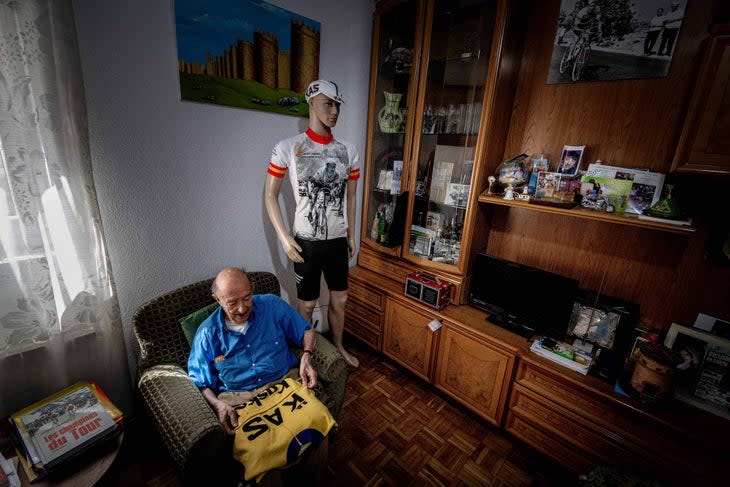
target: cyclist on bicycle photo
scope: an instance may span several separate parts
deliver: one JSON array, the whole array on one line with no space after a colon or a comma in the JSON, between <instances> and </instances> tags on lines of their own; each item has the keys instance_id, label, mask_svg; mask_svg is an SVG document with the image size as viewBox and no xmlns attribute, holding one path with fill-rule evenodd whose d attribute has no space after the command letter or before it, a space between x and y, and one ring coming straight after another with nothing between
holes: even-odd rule
<instances>
[{"instance_id":1,"label":"cyclist on bicycle photo","mask_svg":"<svg viewBox=\"0 0 730 487\"><path fill-rule=\"evenodd\" d=\"M573 67L571 73L571 77L573 81L577 81L581 77L586 64L590 55L591 45L599 40L603 38L603 34L601 14L601 10L596 0L588 0L584 2L579 1L576 5L575 13L567 20L572 20L569 27L563 35L569 30L573 32L575 40L565 51L560 63L560 73L564 73L572 62Z\"/></svg>"},{"instance_id":2,"label":"cyclist on bicycle photo","mask_svg":"<svg viewBox=\"0 0 730 487\"><path fill-rule=\"evenodd\" d=\"M586 5L575 14L573 22L572 29L577 38L585 35L590 45L603 37L602 28L601 10L596 0L587 0Z\"/></svg>"}]
</instances>

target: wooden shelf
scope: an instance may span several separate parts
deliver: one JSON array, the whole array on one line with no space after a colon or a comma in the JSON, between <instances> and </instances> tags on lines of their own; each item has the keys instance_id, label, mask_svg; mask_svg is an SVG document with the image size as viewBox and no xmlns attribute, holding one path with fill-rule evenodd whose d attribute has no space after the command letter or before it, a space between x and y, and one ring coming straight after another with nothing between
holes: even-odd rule
<instances>
[{"instance_id":1,"label":"wooden shelf","mask_svg":"<svg viewBox=\"0 0 730 487\"><path fill-rule=\"evenodd\" d=\"M645 220L640 220L638 216L632 215L608 213L591 210L580 207L576 207L568 209L534 204L520 200L506 200L499 196L481 194L478 199L480 203L519 208L548 213L618 224L651 229L667 232L686 235L691 235L696 232L696 228L692 227L668 224L664 223Z\"/></svg>"}]
</instances>

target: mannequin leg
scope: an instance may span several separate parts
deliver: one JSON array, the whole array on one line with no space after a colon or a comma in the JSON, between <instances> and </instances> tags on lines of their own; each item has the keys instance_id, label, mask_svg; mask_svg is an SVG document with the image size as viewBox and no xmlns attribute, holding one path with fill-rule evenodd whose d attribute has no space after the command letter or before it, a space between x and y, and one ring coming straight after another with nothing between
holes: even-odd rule
<instances>
[{"instance_id":1,"label":"mannequin leg","mask_svg":"<svg viewBox=\"0 0 730 487\"><path fill-rule=\"evenodd\" d=\"M344 320L345 312L345 304L347 300L347 290L343 291L330 291L330 301L328 309L328 322L332 332L333 342L336 347L344 357L346 362L352 367L357 368L359 365L359 361L356 357L345 350L343 343Z\"/></svg>"},{"instance_id":2,"label":"mannequin leg","mask_svg":"<svg viewBox=\"0 0 730 487\"><path fill-rule=\"evenodd\" d=\"M313 311L316 305L317 300L307 301L299 300L298 298L297 303L297 309L304 318L311 323L312 319Z\"/></svg>"}]
</instances>

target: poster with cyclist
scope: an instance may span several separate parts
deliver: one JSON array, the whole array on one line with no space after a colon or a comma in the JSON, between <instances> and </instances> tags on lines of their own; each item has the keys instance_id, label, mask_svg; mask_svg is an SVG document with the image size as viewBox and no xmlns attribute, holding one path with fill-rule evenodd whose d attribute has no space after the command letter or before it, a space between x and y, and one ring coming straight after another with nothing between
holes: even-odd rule
<instances>
[{"instance_id":1,"label":"poster with cyclist","mask_svg":"<svg viewBox=\"0 0 730 487\"><path fill-rule=\"evenodd\" d=\"M659 78L668 74L684 17L687 0L561 0L553 47L550 69L547 80L548 84L628 79Z\"/></svg>"}]
</instances>

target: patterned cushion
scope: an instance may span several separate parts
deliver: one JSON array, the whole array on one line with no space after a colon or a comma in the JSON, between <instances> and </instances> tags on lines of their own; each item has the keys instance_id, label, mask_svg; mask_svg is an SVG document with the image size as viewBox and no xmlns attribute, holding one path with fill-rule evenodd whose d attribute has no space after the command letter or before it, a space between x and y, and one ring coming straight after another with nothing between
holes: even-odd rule
<instances>
[{"instance_id":1,"label":"patterned cushion","mask_svg":"<svg viewBox=\"0 0 730 487\"><path fill-rule=\"evenodd\" d=\"M192 342L199 325L219 307L218 303L214 302L180 319L180 324L187 340L189 345L192 346Z\"/></svg>"}]
</instances>

